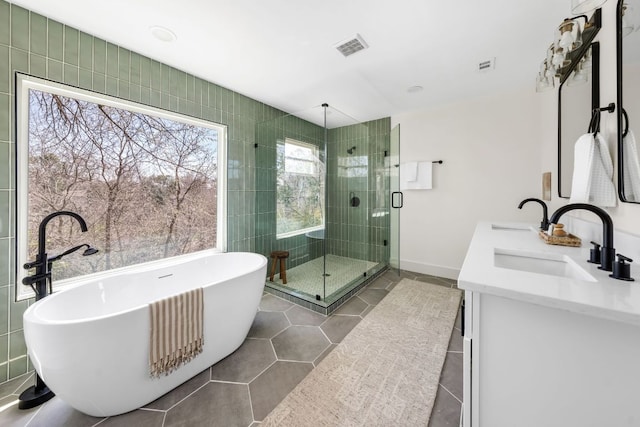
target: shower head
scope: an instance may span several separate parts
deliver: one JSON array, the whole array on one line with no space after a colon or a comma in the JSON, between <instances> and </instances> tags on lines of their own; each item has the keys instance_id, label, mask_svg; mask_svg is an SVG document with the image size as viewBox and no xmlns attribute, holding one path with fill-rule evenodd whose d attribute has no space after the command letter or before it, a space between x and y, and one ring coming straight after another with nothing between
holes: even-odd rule
<instances>
[{"instance_id":1,"label":"shower head","mask_svg":"<svg viewBox=\"0 0 640 427\"><path fill-rule=\"evenodd\" d=\"M347 153L351 155L356 150L356 146L354 146L352 147L348 149L347 148Z\"/></svg>"}]
</instances>

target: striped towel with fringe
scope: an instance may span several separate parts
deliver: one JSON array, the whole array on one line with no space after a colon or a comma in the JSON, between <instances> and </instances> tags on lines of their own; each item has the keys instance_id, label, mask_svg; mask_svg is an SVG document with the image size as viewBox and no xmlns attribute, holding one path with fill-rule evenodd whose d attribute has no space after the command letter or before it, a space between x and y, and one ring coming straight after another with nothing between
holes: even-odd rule
<instances>
[{"instance_id":1,"label":"striped towel with fringe","mask_svg":"<svg viewBox=\"0 0 640 427\"><path fill-rule=\"evenodd\" d=\"M198 288L187 292L150 303L150 348L149 353L150 373L151 377L158 377L163 374L167 375L202 352L204 342L203 335L203 288Z\"/></svg>"}]
</instances>

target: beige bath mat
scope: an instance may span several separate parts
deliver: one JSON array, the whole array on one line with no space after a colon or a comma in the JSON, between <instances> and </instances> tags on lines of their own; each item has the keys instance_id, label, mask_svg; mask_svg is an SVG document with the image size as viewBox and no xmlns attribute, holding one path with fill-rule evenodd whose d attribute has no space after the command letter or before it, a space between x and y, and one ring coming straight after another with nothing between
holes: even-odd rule
<instances>
[{"instance_id":1,"label":"beige bath mat","mask_svg":"<svg viewBox=\"0 0 640 427\"><path fill-rule=\"evenodd\" d=\"M437 391L439 379L459 304L461 291L407 279L403 279L350 333L263 421L262 426L318 427L323 426L427 426Z\"/></svg>"}]
</instances>

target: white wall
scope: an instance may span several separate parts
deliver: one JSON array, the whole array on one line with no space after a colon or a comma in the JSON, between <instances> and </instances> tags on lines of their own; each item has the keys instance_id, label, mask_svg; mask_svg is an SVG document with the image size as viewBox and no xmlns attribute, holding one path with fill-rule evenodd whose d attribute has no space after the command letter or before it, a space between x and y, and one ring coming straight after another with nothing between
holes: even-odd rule
<instances>
[{"instance_id":1,"label":"white wall","mask_svg":"<svg viewBox=\"0 0 640 427\"><path fill-rule=\"evenodd\" d=\"M404 192L404 206L401 212L400 248L401 269L453 278L457 277L476 223L480 220L540 222L541 214L540 206L528 205L521 211L516 206L524 197L541 197L541 173L552 171L552 200L549 204L550 212L569 202L558 197L557 186L557 90L538 94L534 84L536 69L531 69L531 86L516 92L462 102L431 110L392 116L392 127L400 123L401 143L401 161L444 160L443 165L434 165L434 190ZM598 36L600 43L601 105L616 101L616 52L615 25L616 1L608 1L603 8L603 27ZM619 203L617 207L607 209L613 219L616 229L640 235L640 204ZM615 114L605 114L601 125L613 156L617 159ZM598 221L593 214L587 212L576 215L587 220Z\"/></svg>"},{"instance_id":2,"label":"white wall","mask_svg":"<svg viewBox=\"0 0 640 427\"><path fill-rule=\"evenodd\" d=\"M541 196L541 144L539 133L540 107L534 91L526 89L518 92L471 100L442 107L434 110L410 113L392 117L392 126L400 123L400 161L443 160L444 164L434 164L434 190L404 191L404 206L400 212L400 248L401 268L445 277L456 278L463 261L470 240L478 220L526 221L539 222L542 216L540 205L526 205L522 211L516 207L523 198Z\"/></svg>"}]
</instances>

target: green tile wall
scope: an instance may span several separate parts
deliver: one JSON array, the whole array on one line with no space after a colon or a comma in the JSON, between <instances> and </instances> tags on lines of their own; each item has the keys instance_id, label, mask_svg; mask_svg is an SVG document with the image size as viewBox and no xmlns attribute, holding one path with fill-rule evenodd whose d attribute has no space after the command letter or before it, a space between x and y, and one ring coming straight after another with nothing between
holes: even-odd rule
<instances>
[{"instance_id":1,"label":"green tile wall","mask_svg":"<svg viewBox=\"0 0 640 427\"><path fill-rule=\"evenodd\" d=\"M13 129L14 73L18 71L44 78L182 113L228 126L229 164L233 166L229 179L229 228L228 251L255 251L258 210L256 206L256 173L268 158L261 158L257 163L255 146L256 124L281 116L283 112L217 85L24 9L0 0L0 383L31 370L26 354L22 330L22 314L31 301L15 302L14 291L15 274L13 265L15 241L14 219L15 173L13 164L15 153ZM275 175L266 177L275 182Z\"/></svg>"}]
</instances>

